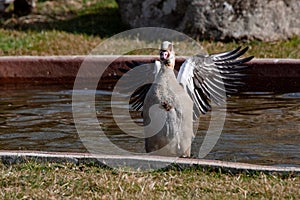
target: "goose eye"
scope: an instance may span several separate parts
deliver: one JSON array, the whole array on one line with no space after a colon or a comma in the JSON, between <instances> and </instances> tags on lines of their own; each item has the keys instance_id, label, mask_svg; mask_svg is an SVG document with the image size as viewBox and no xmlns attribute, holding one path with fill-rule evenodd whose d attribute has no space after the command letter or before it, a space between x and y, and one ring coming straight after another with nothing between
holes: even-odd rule
<instances>
[{"instance_id":1,"label":"goose eye","mask_svg":"<svg viewBox=\"0 0 300 200\"><path fill-rule=\"evenodd\" d=\"M167 51L160 51L160 59L162 60L166 60L169 56L169 52Z\"/></svg>"}]
</instances>

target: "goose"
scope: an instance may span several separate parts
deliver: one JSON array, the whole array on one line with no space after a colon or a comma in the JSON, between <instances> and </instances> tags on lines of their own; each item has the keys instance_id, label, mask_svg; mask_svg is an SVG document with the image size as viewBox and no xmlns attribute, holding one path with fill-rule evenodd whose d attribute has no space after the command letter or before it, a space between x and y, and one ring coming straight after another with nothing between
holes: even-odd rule
<instances>
[{"instance_id":1,"label":"goose","mask_svg":"<svg viewBox=\"0 0 300 200\"><path fill-rule=\"evenodd\" d=\"M248 47L242 49L239 47L231 51L213 54L191 56L187 58L180 68L177 77L174 72L175 62L175 54L173 44L168 41L163 41L159 51L159 59L153 63L139 63L134 61L126 63L130 70L138 66L143 67L145 73L152 83L143 85L132 93L129 103L132 109L138 111L142 111L144 127L145 145L146 153L163 156L191 157L191 145L194 137L193 124L194 120L199 118L200 115L206 113L212 109L212 103L219 105L224 102L224 94L229 94L237 92L237 87L243 83L240 80L243 74L239 72L247 67L243 64L250 61L254 57L239 58L248 51Z\"/></svg>"}]
</instances>

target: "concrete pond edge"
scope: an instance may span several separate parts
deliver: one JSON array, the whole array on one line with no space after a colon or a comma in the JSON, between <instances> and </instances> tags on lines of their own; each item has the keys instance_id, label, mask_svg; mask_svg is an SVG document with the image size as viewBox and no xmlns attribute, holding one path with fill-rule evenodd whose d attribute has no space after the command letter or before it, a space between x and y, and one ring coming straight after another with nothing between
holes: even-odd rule
<instances>
[{"instance_id":1,"label":"concrete pond edge","mask_svg":"<svg viewBox=\"0 0 300 200\"><path fill-rule=\"evenodd\" d=\"M230 162L217 160L213 160L189 158L178 158L174 161L174 157L155 156L149 155L145 156L133 155L113 155L97 154L81 153L59 152L28 151L0 151L0 160L4 165L12 165L32 161L40 163L45 163L47 162L64 164L65 163L72 163L77 165L82 164L91 164L106 168L112 168L111 163L118 169L131 169L125 163L135 163L141 167L132 170L137 171L142 171L150 169L152 164L157 165L168 166L164 168L175 168L180 169L193 168L200 169L204 171L213 171L233 174L242 173L256 173L277 174L288 175L286 174L300 175L300 167L293 167L261 165L236 162Z\"/></svg>"}]
</instances>

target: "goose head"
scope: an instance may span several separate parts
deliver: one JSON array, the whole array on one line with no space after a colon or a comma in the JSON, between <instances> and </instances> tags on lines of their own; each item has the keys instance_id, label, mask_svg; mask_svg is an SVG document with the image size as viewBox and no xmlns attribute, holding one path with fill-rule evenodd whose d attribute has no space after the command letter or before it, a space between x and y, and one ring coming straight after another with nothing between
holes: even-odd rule
<instances>
[{"instance_id":1,"label":"goose head","mask_svg":"<svg viewBox=\"0 0 300 200\"><path fill-rule=\"evenodd\" d=\"M173 45L172 43L168 41L163 41L165 42L162 42L160 50L160 60L163 64L165 66L169 68L174 69L175 63L175 53L173 49Z\"/></svg>"}]
</instances>

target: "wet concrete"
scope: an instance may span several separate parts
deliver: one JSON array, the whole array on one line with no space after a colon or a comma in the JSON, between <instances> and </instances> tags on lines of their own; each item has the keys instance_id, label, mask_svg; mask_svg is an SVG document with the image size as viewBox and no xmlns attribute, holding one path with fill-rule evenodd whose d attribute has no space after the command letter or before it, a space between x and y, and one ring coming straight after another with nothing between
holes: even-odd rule
<instances>
[{"instance_id":1,"label":"wet concrete","mask_svg":"<svg viewBox=\"0 0 300 200\"><path fill-rule=\"evenodd\" d=\"M113 168L111 167L117 168L131 170L127 164L130 163L136 163L134 170L152 170L157 168L151 168L151 165L159 165L168 167L191 168L200 168L203 170L230 173L240 173L244 172L248 173L255 172L284 174L288 173L295 174L300 174L300 167L263 166L259 165L234 162L227 162L215 160L196 159L184 158L176 158L174 162L174 157L152 156L148 155L146 156L124 155L104 155L98 154L76 153L47 152L5 151L0 151L0 158L3 163L8 165L25 162L31 160L37 162L50 162L63 163L86 164L92 164L104 167Z\"/></svg>"}]
</instances>

